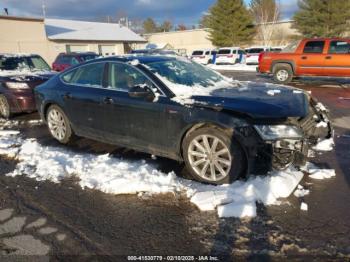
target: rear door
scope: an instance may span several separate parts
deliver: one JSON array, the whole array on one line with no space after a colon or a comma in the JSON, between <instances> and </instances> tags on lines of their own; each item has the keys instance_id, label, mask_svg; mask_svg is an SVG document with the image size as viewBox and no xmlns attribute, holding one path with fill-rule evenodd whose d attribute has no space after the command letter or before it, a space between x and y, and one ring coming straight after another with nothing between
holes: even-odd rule
<instances>
[{"instance_id":1,"label":"rear door","mask_svg":"<svg viewBox=\"0 0 350 262\"><path fill-rule=\"evenodd\" d=\"M103 83L104 75L106 64L105 62L100 62L98 63L88 64L63 74L61 80L66 84L61 87L59 91L64 103L64 108L67 115L74 127L75 127L89 136L97 137L101 135L102 131L101 127L103 123L102 116L104 112L103 103L104 92Z\"/></svg>"},{"instance_id":2,"label":"rear door","mask_svg":"<svg viewBox=\"0 0 350 262\"><path fill-rule=\"evenodd\" d=\"M322 76L326 74L324 69L325 63L325 59L327 55L325 45L325 41L321 40L312 40L305 42L302 52L302 54L298 55L297 60L297 75L301 75Z\"/></svg>"},{"instance_id":3,"label":"rear door","mask_svg":"<svg viewBox=\"0 0 350 262\"><path fill-rule=\"evenodd\" d=\"M326 57L325 58L325 71L326 75L331 76L350 77L350 40L331 40L329 43L328 53Z\"/></svg>"}]
</instances>

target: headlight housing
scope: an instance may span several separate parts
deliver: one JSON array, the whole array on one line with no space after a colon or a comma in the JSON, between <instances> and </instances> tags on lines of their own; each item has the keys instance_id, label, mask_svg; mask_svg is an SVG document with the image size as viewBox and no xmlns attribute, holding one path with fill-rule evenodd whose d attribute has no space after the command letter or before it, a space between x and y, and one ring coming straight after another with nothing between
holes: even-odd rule
<instances>
[{"instance_id":1,"label":"headlight housing","mask_svg":"<svg viewBox=\"0 0 350 262\"><path fill-rule=\"evenodd\" d=\"M290 139L301 139L303 136L301 129L295 126L289 125L255 125L254 127L261 137L262 139L267 140Z\"/></svg>"},{"instance_id":2,"label":"headlight housing","mask_svg":"<svg viewBox=\"0 0 350 262\"><path fill-rule=\"evenodd\" d=\"M27 83L23 82L6 82L6 86L10 89L28 89L30 88Z\"/></svg>"}]
</instances>

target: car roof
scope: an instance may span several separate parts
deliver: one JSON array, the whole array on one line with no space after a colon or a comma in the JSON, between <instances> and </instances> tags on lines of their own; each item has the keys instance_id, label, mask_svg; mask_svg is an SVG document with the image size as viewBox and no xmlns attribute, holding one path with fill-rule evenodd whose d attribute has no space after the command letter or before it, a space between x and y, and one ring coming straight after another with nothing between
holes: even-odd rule
<instances>
[{"instance_id":1,"label":"car roof","mask_svg":"<svg viewBox=\"0 0 350 262\"><path fill-rule=\"evenodd\" d=\"M70 53L60 53L59 56L72 56L87 55L99 55L93 52L72 52Z\"/></svg>"},{"instance_id":2,"label":"car roof","mask_svg":"<svg viewBox=\"0 0 350 262\"><path fill-rule=\"evenodd\" d=\"M21 53L17 54L13 53L0 53L0 57L12 58L12 57L16 58L17 57L37 57L40 55L36 54L29 54Z\"/></svg>"},{"instance_id":3,"label":"car roof","mask_svg":"<svg viewBox=\"0 0 350 262\"><path fill-rule=\"evenodd\" d=\"M345 38L338 37L338 38L336 37L334 38L306 38L302 40L307 41L319 41L334 40L344 40L349 41L350 39L350 37L343 37Z\"/></svg>"},{"instance_id":4,"label":"car roof","mask_svg":"<svg viewBox=\"0 0 350 262\"><path fill-rule=\"evenodd\" d=\"M97 59L98 61L113 62L113 61L120 62L130 62L136 60L137 60L141 63L147 64L148 63L158 62L165 61L176 60L176 57L174 56L153 55L152 55L128 55L124 56L113 56L101 58ZM86 62L87 63L92 63L96 61L96 59Z\"/></svg>"}]
</instances>

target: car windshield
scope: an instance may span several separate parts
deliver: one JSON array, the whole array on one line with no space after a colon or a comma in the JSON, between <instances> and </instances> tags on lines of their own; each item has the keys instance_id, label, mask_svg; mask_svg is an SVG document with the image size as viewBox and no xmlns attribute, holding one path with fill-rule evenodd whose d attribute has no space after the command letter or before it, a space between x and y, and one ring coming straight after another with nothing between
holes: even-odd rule
<instances>
[{"instance_id":1,"label":"car windshield","mask_svg":"<svg viewBox=\"0 0 350 262\"><path fill-rule=\"evenodd\" d=\"M39 56L1 56L0 59L0 70L5 70L9 71L20 70L41 71L45 71L45 70L49 71L50 69L49 65Z\"/></svg>"},{"instance_id":2,"label":"car windshield","mask_svg":"<svg viewBox=\"0 0 350 262\"><path fill-rule=\"evenodd\" d=\"M299 40L295 41L294 41L287 46L283 49L282 49L281 53L291 53L295 52L299 45L301 41Z\"/></svg>"},{"instance_id":3,"label":"car windshield","mask_svg":"<svg viewBox=\"0 0 350 262\"><path fill-rule=\"evenodd\" d=\"M194 86L209 87L216 86L216 84L226 81L227 86L230 83L224 77L217 73L203 66L191 61L187 60L173 59L175 60L168 60L153 62L147 64L153 73L157 74L161 78L165 79L173 84L185 86Z\"/></svg>"},{"instance_id":4,"label":"car windshield","mask_svg":"<svg viewBox=\"0 0 350 262\"><path fill-rule=\"evenodd\" d=\"M198 56L203 55L203 51L195 51L191 54L194 56Z\"/></svg>"}]
</instances>

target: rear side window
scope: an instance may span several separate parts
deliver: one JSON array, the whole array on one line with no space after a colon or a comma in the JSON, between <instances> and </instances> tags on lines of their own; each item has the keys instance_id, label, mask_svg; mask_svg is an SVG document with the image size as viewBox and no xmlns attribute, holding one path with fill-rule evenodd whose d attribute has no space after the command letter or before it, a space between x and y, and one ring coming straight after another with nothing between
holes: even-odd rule
<instances>
[{"instance_id":1,"label":"rear side window","mask_svg":"<svg viewBox=\"0 0 350 262\"><path fill-rule=\"evenodd\" d=\"M253 49L249 49L247 53L252 54L261 54L259 53L264 52L264 49L262 48L251 48Z\"/></svg>"},{"instance_id":2,"label":"rear side window","mask_svg":"<svg viewBox=\"0 0 350 262\"><path fill-rule=\"evenodd\" d=\"M218 54L231 54L231 50L229 49L222 49L218 51Z\"/></svg>"},{"instance_id":3,"label":"rear side window","mask_svg":"<svg viewBox=\"0 0 350 262\"><path fill-rule=\"evenodd\" d=\"M109 88L111 88L126 91L135 86L141 86L146 84L148 87L152 86L152 84L150 80L138 70L126 64L119 63L115 63L110 65L109 80Z\"/></svg>"},{"instance_id":4,"label":"rear side window","mask_svg":"<svg viewBox=\"0 0 350 262\"><path fill-rule=\"evenodd\" d=\"M73 84L96 87L101 87L102 85L104 71L105 63L99 63L95 64L92 64L80 67L63 75L62 78L63 81L72 84Z\"/></svg>"},{"instance_id":5,"label":"rear side window","mask_svg":"<svg viewBox=\"0 0 350 262\"><path fill-rule=\"evenodd\" d=\"M208 51L204 54L206 55L210 55L210 51Z\"/></svg>"},{"instance_id":6,"label":"rear side window","mask_svg":"<svg viewBox=\"0 0 350 262\"><path fill-rule=\"evenodd\" d=\"M330 45L329 54L350 54L350 42L342 41L331 41Z\"/></svg>"},{"instance_id":7,"label":"rear side window","mask_svg":"<svg viewBox=\"0 0 350 262\"><path fill-rule=\"evenodd\" d=\"M323 41L310 41L305 44L304 51L302 52L306 53L317 54L321 54L323 51L325 44L325 42Z\"/></svg>"},{"instance_id":8,"label":"rear side window","mask_svg":"<svg viewBox=\"0 0 350 262\"><path fill-rule=\"evenodd\" d=\"M58 60L57 62L61 64L65 64L74 65L79 64L79 62L75 57L71 56L62 56L57 59Z\"/></svg>"},{"instance_id":9,"label":"rear side window","mask_svg":"<svg viewBox=\"0 0 350 262\"><path fill-rule=\"evenodd\" d=\"M195 51L191 54L195 56L202 55L203 55L203 51Z\"/></svg>"}]
</instances>

